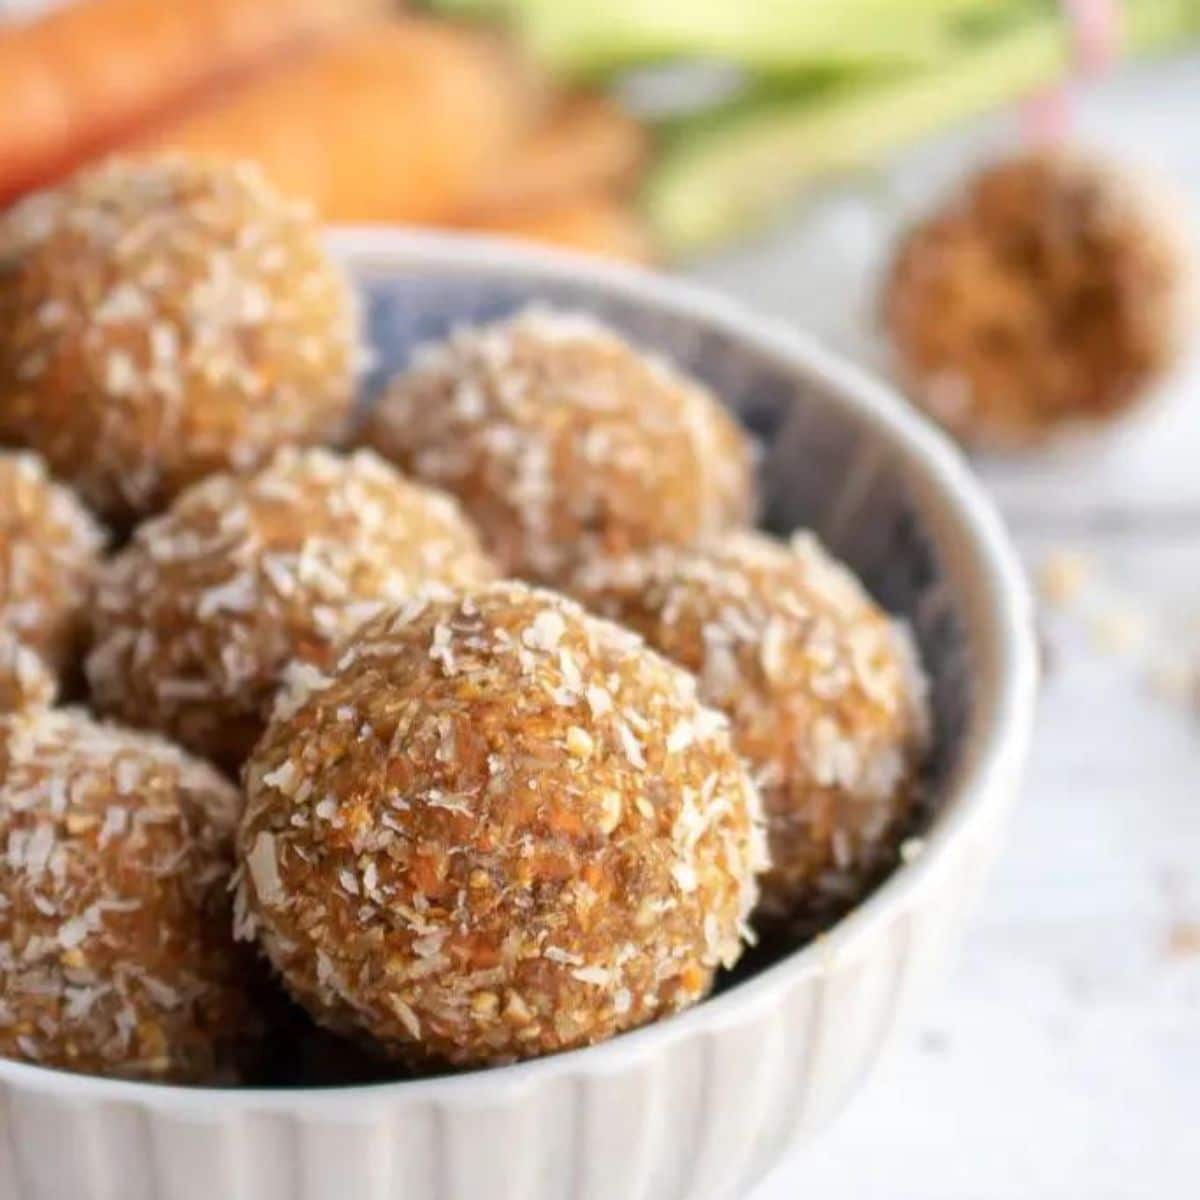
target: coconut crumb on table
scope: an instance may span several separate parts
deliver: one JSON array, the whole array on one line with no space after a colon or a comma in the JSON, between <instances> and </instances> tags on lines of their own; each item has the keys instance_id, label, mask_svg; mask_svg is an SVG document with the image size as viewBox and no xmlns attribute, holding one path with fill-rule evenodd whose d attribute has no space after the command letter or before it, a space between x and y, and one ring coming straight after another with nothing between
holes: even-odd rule
<instances>
[{"instance_id":1,"label":"coconut crumb on table","mask_svg":"<svg viewBox=\"0 0 1200 1200\"><path fill-rule=\"evenodd\" d=\"M1095 561L1081 550L1072 548L1060 548L1052 551L1043 558L1037 573L1038 591L1047 602L1059 607L1069 607L1079 600L1095 576Z\"/></svg>"},{"instance_id":2,"label":"coconut crumb on table","mask_svg":"<svg viewBox=\"0 0 1200 1200\"><path fill-rule=\"evenodd\" d=\"M1180 709L1200 713L1200 627L1180 627L1178 621L1167 620L1117 582L1095 557L1077 548L1063 547L1050 550L1041 560L1035 574L1039 595L1045 604L1077 623L1087 634L1092 649L1106 656L1129 659L1154 695Z\"/></svg>"},{"instance_id":3,"label":"coconut crumb on table","mask_svg":"<svg viewBox=\"0 0 1200 1200\"><path fill-rule=\"evenodd\" d=\"M1089 628L1094 644L1107 653L1126 656L1137 652L1146 644L1148 635L1148 620L1146 614L1131 604L1112 603L1089 617Z\"/></svg>"},{"instance_id":4,"label":"coconut crumb on table","mask_svg":"<svg viewBox=\"0 0 1200 1200\"><path fill-rule=\"evenodd\" d=\"M1200 921L1190 920L1180 920L1173 923L1169 928L1166 941L1166 953L1169 958L1180 959L1200 956Z\"/></svg>"},{"instance_id":5,"label":"coconut crumb on table","mask_svg":"<svg viewBox=\"0 0 1200 1200\"><path fill-rule=\"evenodd\" d=\"M1200 646L1191 661L1174 656L1151 663L1149 678L1151 687L1158 696L1168 702L1181 707L1194 707L1200 714Z\"/></svg>"}]
</instances>

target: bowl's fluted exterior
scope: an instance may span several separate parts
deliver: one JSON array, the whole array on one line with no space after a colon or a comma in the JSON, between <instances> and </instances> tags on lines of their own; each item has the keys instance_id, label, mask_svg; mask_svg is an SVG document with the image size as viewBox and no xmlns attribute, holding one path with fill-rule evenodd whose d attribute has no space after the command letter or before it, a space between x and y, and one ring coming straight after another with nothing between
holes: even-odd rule
<instances>
[{"instance_id":1,"label":"bowl's fluted exterior","mask_svg":"<svg viewBox=\"0 0 1200 1200\"><path fill-rule=\"evenodd\" d=\"M790 1143L819 1129L846 1103L927 981L977 886L996 839L995 821L979 821L903 904L835 954L814 954L804 970L790 974L742 1003L714 1004L710 1020L689 1021L685 1031L665 1025L610 1062L581 1055L564 1057L561 1068L510 1080L503 1070L440 1088L382 1086L305 1104L299 1095L225 1104L218 1093L199 1093L200 1103L158 1105L153 1089L127 1099L100 1101L44 1082L9 1078L0 1087L5 1142L0 1149L0 1195L10 1200L522 1200L716 1200L743 1195Z\"/></svg>"},{"instance_id":2,"label":"bowl's fluted exterior","mask_svg":"<svg viewBox=\"0 0 1200 1200\"><path fill-rule=\"evenodd\" d=\"M680 288L639 275L477 241L363 232L341 235L337 245L375 294L375 334L389 360L388 326L405 325L410 342L429 313L436 333L456 310L467 277L482 299L459 316L471 319L533 296L587 302L710 377L765 439L768 519L775 527L814 526L914 628L930 666L942 748L933 772L943 802L921 852L830 933L682 1015L591 1049L528 1064L462 1076L343 1089L222 1092L114 1083L0 1061L0 1200L716 1200L743 1195L792 1141L818 1130L847 1103L930 979L978 889L1020 779L1031 717L1034 672L1028 598L1002 532L954 450L882 390L803 342ZM762 379L745 375L756 356L770 364ZM390 280L407 282L388 310Z\"/></svg>"}]
</instances>

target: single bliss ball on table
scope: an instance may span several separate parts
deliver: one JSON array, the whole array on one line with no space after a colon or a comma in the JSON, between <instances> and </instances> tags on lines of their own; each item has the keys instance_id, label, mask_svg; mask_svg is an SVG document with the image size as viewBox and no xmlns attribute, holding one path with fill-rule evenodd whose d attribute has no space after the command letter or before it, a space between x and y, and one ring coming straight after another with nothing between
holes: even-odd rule
<instances>
[{"instance_id":1,"label":"single bliss ball on table","mask_svg":"<svg viewBox=\"0 0 1200 1200\"><path fill-rule=\"evenodd\" d=\"M70 674L81 651L88 595L98 569L104 539L101 529L68 489L48 478L44 463L34 454L0 451L0 628L41 657L55 674Z\"/></svg>"},{"instance_id":2,"label":"single bliss ball on table","mask_svg":"<svg viewBox=\"0 0 1200 1200\"><path fill-rule=\"evenodd\" d=\"M1139 404L1179 355L1191 307L1192 283L1183 237L1155 193L1131 174L1074 154L1038 151L991 166L973 179L961 194L902 238L883 293L883 316L900 380L916 402L964 442L987 447L1020 448L1072 429L1095 427Z\"/></svg>"},{"instance_id":3,"label":"single bliss ball on table","mask_svg":"<svg viewBox=\"0 0 1200 1200\"><path fill-rule=\"evenodd\" d=\"M264 726L284 668L293 662L317 668L328 666L338 643L369 616L429 585L463 586L491 579L495 571L453 499L407 481L369 450L345 457L317 449L280 451L267 466L248 476L214 476L185 491L165 514L140 526L131 543L103 568L93 612L94 644L86 666L96 706L135 726L162 729L190 749L232 770L241 764Z\"/></svg>"},{"instance_id":4,"label":"single bliss ball on table","mask_svg":"<svg viewBox=\"0 0 1200 1200\"><path fill-rule=\"evenodd\" d=\"M239 833L238 925L255 934L289 990L318 1021L340 1032L366 1034L399 1059L463 1065L502 1063L590 1044L681 1009L704 997L718 968L738 959L763 854L754 788L731 746L724 718L696 702L693 679L644 647L640 639L554 594L507 581L452 597L424 597L377 619L352 639L329 678L304 680L281 704L245 772L247 808Z\"/></svg>"},{"instance_id":5,"label":"single bliss ball on table","mask_svg":"<svg viewBox=\"0 0 1200 1200\"><path fill-rule=\"evenodd\" d=\"M320 228L306 208L278 197L253 167L166 159L110 162L18 204L0 219L0 438L35 449L105 517L120 525L163 507L182 487L214 470L251 468L282 444L325 442L341 434L350 412L355 385L357 318L352 292L323 249Z\"/></svg>"},{"instance_id":6,"label":"single bliss ball on table","mask_svg":"<svg viewBox=\"0 0 1200 1200\"><path fill-rule=\"evenodd\" d=\"M894 850L916 797L918 772L929 729L925 681L907 631L878 608L849 570L832 558L811 535L796 535L788 545L756 533L742 533L694 550L667 548L586 567L575 581L575 593L593 610L624 623L645 637L651 646L697 675L701 699L729 715L736 747L747 760L763 795L772 864L763 879L759 917L816 921L845 907Z\"/></svg>"},{"instance_id":7,"label":"single bliss ball on table","mask_svg":"<svg viewBox=\"0 0 1200 1200\"><path fill-rule=\"evenodd\" d=\"M0 717L0 842L7 850L0 860L0 1055L90 1074L175 1083L222 1083L236 1081L241 1053L255 1041L256 1014L244 988L245 954L233 941L228 887L232 866L232 840L240 805L238 794L215 771L159 739L103 725L72 709Z\"/></svg>"},{"instance_id":8,"label":"single bliss ball on table","mask_svg":"<svg viewBox=\"0 0 1200 1200\"><path fill-rule=\"evenodd\" d=\"M444 343L419 350L410 370L395 379L377 406L366 433L371 444L406 471L458 495L506 573L554 584L593 555L619 553L656 543L685 543L747 522L754 510L753 453L747 437L706 388L654 357L635 350L612 331L583 315L528 309L501 323L457 332Z\"/></svg>"}]
</instances>

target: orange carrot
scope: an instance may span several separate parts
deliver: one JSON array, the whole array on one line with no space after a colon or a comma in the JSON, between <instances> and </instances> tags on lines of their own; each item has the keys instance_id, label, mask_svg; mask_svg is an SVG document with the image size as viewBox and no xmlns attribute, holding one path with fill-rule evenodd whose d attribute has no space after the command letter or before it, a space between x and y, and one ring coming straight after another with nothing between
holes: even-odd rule
<instances>
[{"instance_id":1,"label":"orange carrot","mask_svg":"<svg viewBox=\"0 0 1200 1200\"><path fill-rule=\"evenodd\" d=\"M166 149L220 158L257 160L281 190L311 199L326 220L350 222L422 222L442 220L461 208L465 198L478 191L489 171L498 168L529 121L532 102L523 77L511 56L490 38L441 22L398 20L363 28L305 57L282 64L156 131L140 147L157 151Z\"/></svg>"},{"instance_id":2,"label":"orange carrot","mask_svg":"<svg viewBox=\"0 0 1200 1200\"><path fill-rule=\"evenodd\" d=\"M340 28L378 8L381 0L80 0L40 18L0 30L0 200L44 182L107 146L154 114L334 28Z\"/></svg>"},{"instance_id":3,"label":"orange carrot","mask_svg":"<svg viewBox=\"0 0 1200 1200\"><path fill-rule=\"evenodd\" d=\"M611 197L585 194L577 197L564 199L549 207L521 213L504 214L473 221L465 227L492 234L539 242L584 253L646 264L654 261L655 256L648 232L630 209Z\"/></svg>"},{"instance_id":4,"label":"orange carrot","mask_svg":"<svg viewBox=\"0 0 1200 1200\"><path fill-rule=\"evenodd\" d=\"M587 192L622 190L632 184L646 156L647 140L643 128L613 101L600 95L582 94L561 100L515 149L513 159L491 174L464 211L464 218L488 219L550 206L563 199Z\"/></svg>"}]
</instances>

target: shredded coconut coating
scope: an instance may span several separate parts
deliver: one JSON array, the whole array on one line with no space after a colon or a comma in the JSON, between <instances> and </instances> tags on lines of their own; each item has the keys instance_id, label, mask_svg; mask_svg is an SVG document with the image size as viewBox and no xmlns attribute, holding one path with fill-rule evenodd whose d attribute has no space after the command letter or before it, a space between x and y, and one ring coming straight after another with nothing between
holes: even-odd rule
<instances>
[{"instance_id":1,"label":"shredded coconut coating","mask_svg":"<svg viewBox=\"0 0 1200 1200\"><path fill-rule=\"evenodd\" d=\"M916 778L929 728L925 681L907 630L880 610L848 569L833 559L811 534L798 534L787 545L756 533L745 532L690 551L668 548L588 566L576 580L575 593L590 607L635 629L656 649L697 675L701 699L729 716L736 745L750 765L763 795L773 866L763 879L759 915L769 918L818 918L857 899L865 880L895 848L916 793Z\"/></svg>"},{"instance_id":2,"label":"shredded coconut coating","mask_svg":"<svg viewBox=\"0 0 1200 1200\"><path fill-rule=\"evenodd\" d=\"M42 657L54 672L66 672L76 665L82 646L87 598L97 571L105 537L97 524L68 489L50 480L42 460L30 453L0 451L0 629Z\"/></svg>"},{"instance_id":3,"label":"shredded coconut coating","mask_svg":"<svg viewBox=\"0 0 1200 1200\"><path fill-rule=\"evenodd\" d=\"M14 713L28 709L47 708L55 703L58 692L57 680L41 657L6 630L0 628L0 714Z\"/></svg>"},{"instance_id":4,"label":"shredded coconut coating","mask_svg":"<svg viewBox=\"0 0 1200 1200\"><path fill-rule=\"evenodd\" d=\"M174 159L110 162L21 203L0 219L0 438L41 451L56 475L72 483L95 509L120 525L160 508L186 484L219 469L251 469L280 445L327 442L340 434L349 416L355 384L358 324L354 293L325 253L319 227L309 209L279 197L254 167Z\"/></svg>"},{"instance_id":5,"label":"shredded coconut coating","mask_svg":"<svg viewBox=\"0 0 1200 1200\"><path fill-rule=\"evenodd\" d=\"M213 770L158 739L97 723L78 710L45 711L0 717L0 1055L80 1072L143 1080L201 1083L228 1082L235 1078L238 1047L255 1035L255 1017L244 989L244 955L232 939L228 886L232 865L232 837L240 806L238 794Z\"/></svg>"},{"instance_id":6,"label":"shredded coconut coating","mask_svg":"<svg viewBox=\"0 0 1200 1200\"><path fill-rule=\"evenodd\" d=\"M589 1044L683 1008L704 996L718 967L737 960L764 855L754 788L730 744L725 718L697 703L692 678L647 649L634 634L592 617L562 597L510 581L448 597L423 597L375 621L350 642L330 678L304 686L264 736L246 770L247 809L240 829L236 920L242 936L255 935L294 996L322 1023L341 1032L367 1034L398 1058L464 1065L501 1063Z\"/></svg>"},{"instance_id":7,"label":"shredded coconut coating","mask_svg":"<svg viewBox=\"0 0 1200 1200\"><path fill-rule=\"evenodd\" d=\"M1038 442L1069 429L1098 425L1137 404L1177 358L1195 308L1194 282L1178 221L1154 190L1124 172L1078 155L1039 151L1004 161L978 174L961 194L906 235L896 253L883 294L883 314L901 381L933 416L965 442L1011 448Z\"/></svg>"},{"instance_id":8,"label":"shredded coconut coating","mask_svg":"<svg viewBox=\"0 0 1200 1200\"><path fill-rule=\"evenodd\" d=\"M239 768L264 725L286 666L302 675L318 673L332 662L336 645L374 614L429 585L461 586L492 579L495 571L454 500L408 481L368 450L346 457L317 448L283 450L253 476L213 476L181 494L167 513L140 526L132 542L103 568L93 610L94 644L86 665L96 707L133 725L164 730L188 748L228 768Z\"/></svg>"},{"instance_id":9,"label":"shredded coconut coating","mask_svg":"<svg viewBox=\"0 0 1200 1200\"><path fill-rule=\"evenodd\" d=\"M754 510L753 457L748 439L711 393L658 359L635 350L613 332L583 315L529 309L500 324L456 332L448 341L417 353L411 370L395 379L375 410L366 435L371 444L404 469L459 496L505 572L548 583L560 583L577 565L596 555L622 553L656 543L685 543L747 522Z\"/></svg>"}]
</instances>

